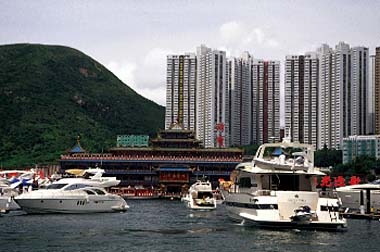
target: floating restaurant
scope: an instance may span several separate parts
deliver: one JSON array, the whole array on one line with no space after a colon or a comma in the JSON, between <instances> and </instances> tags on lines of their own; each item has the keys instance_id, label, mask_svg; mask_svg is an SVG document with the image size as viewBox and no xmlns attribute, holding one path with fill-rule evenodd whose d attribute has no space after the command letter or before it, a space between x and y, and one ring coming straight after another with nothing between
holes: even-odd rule
<instances>
[{"instance_id":1,"label":"floating restaurant","mask_svg":"<svg viewBox=\"0 0 380 252\"><path fill-rule=\"evenodd\" d=\"M166 193L180 193L199 178L206 176L212 183L215 188L218 184L219 179L229 180L231 171L242 161L243 150L236 148L203 148L200 141L196 139L193 131L185 130L180 125L175 125L167 130L160 130L156 139L149 140L149 136L135 136L131 135L123 136L118 136L116 147L109 149L108 153L90 153L81 147L79 140L73 148L61 157L59 160L62 172L68 169L79 168L86 169L90 167L101 166L105 171L105 176L115 176L121 180L120 187L139 186L160 188Z\"/></svg>"}]
</instances>

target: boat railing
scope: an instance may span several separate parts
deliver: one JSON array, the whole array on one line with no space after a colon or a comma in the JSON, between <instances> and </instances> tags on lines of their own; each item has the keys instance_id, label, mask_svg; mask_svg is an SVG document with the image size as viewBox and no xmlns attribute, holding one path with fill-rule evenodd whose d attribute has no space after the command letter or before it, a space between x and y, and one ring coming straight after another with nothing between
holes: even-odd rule
<instances>
[{"instance_id":1,"label":"boat railing","mask_svg":"<svg viewBox=\"0 0 380 252\"><path fill-rule=\"evenodd\" d=\"M257 196L276 196L276 191L274 190L257 190L257 188L233 188L233 187L229 189L229 193L243 193L252 195Z\"/></svg>"},{"instance_id":2,"label":"boat railing","mask_svg":"<svg viewBox=\"0 0 380 252\"><path fill-rule=\"evenodd\" d=\"M240 187L235 185L228 189L228 192L231 193L241 193L252 194L256 191L251 188Z\"/></svg>"}]
</instances>

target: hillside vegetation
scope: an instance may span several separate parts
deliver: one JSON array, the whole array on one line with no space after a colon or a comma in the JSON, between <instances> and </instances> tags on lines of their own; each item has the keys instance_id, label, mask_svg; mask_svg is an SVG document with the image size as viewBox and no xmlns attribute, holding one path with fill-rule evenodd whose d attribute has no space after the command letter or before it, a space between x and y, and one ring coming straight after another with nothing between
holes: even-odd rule
<instances>
[{"instance_id":1,"label":"hillside vegetation","mask_svg":"<svg viewBox=\"0 0 380 252\"><path fill-rule=\"evenodd\" d=\"M2 167L33 165L37 163L46 163L55 162L63 152L75 144L77 135L81 136L82 146L90 151L97 152L115 145L117 134L146 134L155 135L156 129L164 127L164 107L160 106L138 94L122 82L102 65L79 51L68 47L26 44L0 46L0 161Z\"/></svg>"}]
</instances>

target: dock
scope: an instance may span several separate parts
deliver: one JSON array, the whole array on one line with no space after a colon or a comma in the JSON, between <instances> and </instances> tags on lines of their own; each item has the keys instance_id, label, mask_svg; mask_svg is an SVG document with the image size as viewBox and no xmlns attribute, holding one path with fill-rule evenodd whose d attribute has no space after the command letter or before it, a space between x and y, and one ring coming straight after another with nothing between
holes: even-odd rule
<instances>
[{"instance_id":1,"label":"dock","mask_svg":"<svg viewBox=\"0 0 380 252\"><path fill-rule=\"evenodd\" d=\"M380 213L364 213L364 214L357 212L350 212L348 213L341 213L341 214L344 218L357 219L377 220L380 220Z\"/></svg>"},{"instance_id":2,"label":"dock","mask_svg":"<svg viewBox=\"0 0 380 252\"><path fill-rule=\"evenodd\" d=\"M354 211L350 212L347 208L347 211L341 213L341 215L345 218L357 219L376 220L380 220L380 213L377 209L376 212L371 206L371 190L375 190L372 188L362 188L364 189L360 191L360 204L359 208L362 209L358 211ZM366 197L364 197L364 190L366 194ZM366 210L365 208L366 205Z\"/></svg>"}]
</instances>

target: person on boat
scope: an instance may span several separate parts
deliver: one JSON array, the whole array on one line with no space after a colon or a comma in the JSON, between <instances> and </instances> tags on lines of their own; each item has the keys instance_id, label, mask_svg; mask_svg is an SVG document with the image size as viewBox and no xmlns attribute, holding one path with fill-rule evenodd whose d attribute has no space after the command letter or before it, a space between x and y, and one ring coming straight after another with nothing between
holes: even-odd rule
<instances>
[{"instance_id":1,"label":"person on boat","mask_svg":"<svg viewBox=\"0 0 380 252\"><path fill-rule=\"evenodd\" d=\"M33 190L37 190L39 187L38 180L34 178L33 181L32 188Z\"/></svg>"},{"instance_id":2,"label":"person on boat","mask_svg":"<svg viewBox=\"0 0 380 252\"><path fill-rule=\"evenodd\" d=\"M206 203L206 195L203 195L203 197L201 201L201 205L202 204Z\"/></svg>"}]
</instances>

